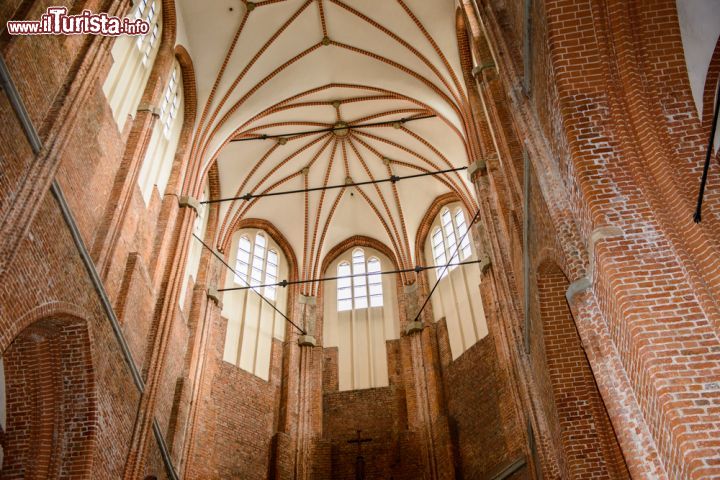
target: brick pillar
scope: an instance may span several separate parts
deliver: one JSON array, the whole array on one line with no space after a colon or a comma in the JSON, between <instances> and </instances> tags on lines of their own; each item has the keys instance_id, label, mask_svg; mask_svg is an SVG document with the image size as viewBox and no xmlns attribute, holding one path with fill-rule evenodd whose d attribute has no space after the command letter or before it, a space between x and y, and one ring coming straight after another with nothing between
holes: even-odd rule
<instances>
[{"instance_id":1,"label":"brick pillar","mask_svg":"<svg viewBox=\"0 0 720 480\"><path fill-rule=\"evenodd\" d=\"M150 352L145 373L145 388L142 394L123 476L124 480L133 480L141 477L145 465L149 442L152 435L152 428L158 391L167 354L168 341L177 308L187 255L192 229L197 213L193 208L180 208L176 202L168 206L166 231L172 234L167 246L168 260L162 274L161 294L158 301L159 307L153 330L155 334L151 340Z\"/></svg>"},{"instance_id":2,"label":"brick pillar","mask_svg":"<svg viewBox=\"0 0 720 480\"><path fill-rule=\"evenodd\" d=\"M440 368L440 361L436 338L432 329L424 328L431 319L430 311L427 306L418 321L413 321L425 299L416 282L405 287L403 292L404 298L400 303L405 309L404 314L406 321L400 323L403 334L400 344L400 352L406 395L409 429L418 434L420 455L425 467L426 479L455 479L453 447L442 387Z\"/></svg>"},{"instance_id":3,"label":"brick pillar","mask_svg":"<svg viewBox=\"0 0 720 480\"><path fill-rule=\"evenodd\" d=\"M293 312L293 321L306 330L305 336L292 326L288 324L283 356L283 377L278 432L275 440L274 465L275 477L279 480L313 480L322 468L314 454L322 433L322 368L323 356L322 347L318 343L319 333L316 329L318 323L318 309L315 297L300 295Z\"/></svg>"},{"instance_id":4,"label":"brick pillar","mask_svg":"<svg viewBox=\"0 0 720 480\"><path fill-rule=\"evenodd\" d=\"M196 438L195 432L198 419L199 400L206 371L206 362L213 361L212 354L212 345L208 344L212 336L212 326L218 323L221 315L222 307L216 288L203 283L195 285L191 311L188 322L191 327L191 331L182 388L179 400L178 413L169 440L178 471L184 478L188 478L190 465L193 457ZM218 266L218 262L211 262L210 265Z\"/></svg>"},{"instance_id":5,"label":"brick pillar","mask_svg":"<svg viewBox=\"0 0 720 480\"><path fill-rule=\"evenodd\" d=\"M489 335L495 345L502 382L509 386L503 402L505 419L502 423L508 450L521 452L529 459L529 445L528 432L523 424L526 418L530 419L534 431L544 434L548 429L545 418L533 414L533 396L538 395L530 381L529 366L523 357L514 326L518 324L519 300L507 274L511 269L507 261L507 249L502 248L509 243L502 240L507 234L497 222L497 204L493 203L492 178L493 171L489 170L485 162L480 161L470 167L469 174L475 186L481 214L477 223L471 227L478 257L481 261L479 287ZM541 449L540 454L546 476L551 479L550 471L557 470L555 453L547 443L540 443Z\"/></svg>"},{"instance_id":6,"label":"brick pillar","mask_svg":"<svg viewBox=\"0 0 720 480\"><path fill-rule=\"evenodd\" d=\"M600 311L590 288L590 281L584 277L571 285L566 294L587 359L593 371L594 377L617 436L617 440L623 450L627 467L633 479L656 479L660 480L669 478L664 466L660 460L656 445L642 414L634 392Z\"/></svg>"}]
</instances>

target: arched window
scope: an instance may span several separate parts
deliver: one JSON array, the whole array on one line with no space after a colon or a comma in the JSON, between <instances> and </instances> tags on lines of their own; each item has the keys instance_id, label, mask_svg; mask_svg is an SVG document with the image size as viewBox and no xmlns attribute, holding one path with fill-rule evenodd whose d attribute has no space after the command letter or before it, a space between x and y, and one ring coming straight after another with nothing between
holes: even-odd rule
<instances>
[{"instance_id":1,"label":"arched window","mask_svg":"<svg viewBox=\"0 0 720 480\"><path fill-rule=\"evenodd\" d=\"M452 214L449 208L443 209L440 215L440 222L432 231L432 237L431 235L433 257L435 265L441 267L447 265L450 258L450 265L447 269L441 268L436 269L436 274L440 279L457 267L459 262L468 259L472 256L471 240L468 231L464 213L461 208L457 207ZM458 249L458 242L461 243Z\"/></svg>"},{"instance_id":2,"label":"arched window","mask_svg":"<svg viewBox=\"0 0 720 480\"><path fill-rule=\"evenodd\" d=\"M364 251L356 248L352 255L352 265L348 262L342 262L338 264L337 273L338 278L337 285L337 305L338 311L343 311L383 306L383 299L381 271L381 263L377 258L372 257L366 261Z\"/></svg>"},{"instance_id":3,"label":"arched window","mask_svg":"<svg viewBox=\"0 0 720 480\"><path fill-rule=\"evenodd\" d=\"M268 300L275 301L277 296L277 287L272 283L277 283L278 279L279 257L276 250L268 247L268 243L263 233L257 233L254 245L246 235L241 236L238 245L234 279L236 283L243 287L249 285L255 287L263 284L263 288L252 289L265 296Z\"/></svg>"},{"instance_id":4,"label":"arched window","mask_svg":"<svg viewBox=\"0 0 720 480\"><path fill-rule=\"evenodd\" d=\"M149 33L142 36L120 36L115 40L111 53L113 60L113 64L103 85L103 89L120 131L124 128L128 115L134 115L148 79L159 47L162 27L160 0L136 0L131 15L138 19L145 19L150 25Z\"/></svg>"},{"instance_id":5,"label":"arched window","mask_svg":"<svg viewBox=\"0 0 720 480\"><path fill-rule=\"evenodd\" d=\"M231 248L230 264L234 266L235 273L227 277L225 287L229 288L244 287L253 287L247 289L226 291L223 298L222 314L228 321L224 353L224 360L233 364L268 381L269 377L273 339L284 340L285 319L257 294L260 294L279 310L285 314L287 299L287 291L268 284L277 283L279 278L288 278L288 265L279 247L265 231L254 229L247 229L236 232Z\"/></svg>"},{"instance_id":6,"label":"arched window","mask_svg":"<svg viewBox=\"0 0 720 480\"><path fill-rule=\"evenodd\" d=\"M381 275L382 265L390 261L380 254L369 249L356 248L345 252L329 265L325 275L338 278L328 281L325 285L323 336L325 347L338 347L338 389L347 390L381 387L389 384L386 353L386 341L399 338L399 326L395 288L397 279L394 275Z\"/></svg>"},{"instance_id":7,"label":"arched window","mask_svg":"<svg viewBox=\"0 0 720 480\"><path fill-rule=\"evenodd\" d=\"M185 274L179 298L179 306L182 311L185 306L185 301L189 284L190 278L192 278L194 284L197 280L197 275L203 248L202 244L194 237L191 237L186 266ZM206 232L209 209L209 205L201 203L193 226L193 233L199 238L203 239ZM200 201L206 201L209 197L209 187L206 182Z\"/></svg>"},{"instance_id":8,"label":"arched window","mask_svg":"<svg viewBox=\"0 0 720 480\"><path fill-rule=\"evenodd\" d=\"M472 259L474 254L465 214L460 204L456 203L444 207L433 221L425 246L425 258L432 261L436 267L434 277L440 280L437 290L431 298L435 321L445 320L453 359L459 356L487 334L487 329L479 291L480 270L477 264L458 265L458 263Z\"/></svg>"},{"instance_id":9,"label":"arched window","mask_svg":"<svg viewBox=\"0 0 720 480\"><path fill-rule=\"evenodd\" d=\"M161 100L159 118L154 127L138 178L138 182L146 205L150 202L153 186L157 186L159 194L163 196L171 171L173 162L183 123L183 92L180 66L176 59L173 69Z\"/></svg>"}]
</instances>

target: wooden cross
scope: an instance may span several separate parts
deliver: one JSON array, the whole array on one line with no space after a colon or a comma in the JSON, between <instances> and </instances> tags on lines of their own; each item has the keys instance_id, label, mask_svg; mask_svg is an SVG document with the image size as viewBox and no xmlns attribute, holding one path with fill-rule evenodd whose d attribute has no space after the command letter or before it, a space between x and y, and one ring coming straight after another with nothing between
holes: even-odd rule
<instances>
[{"instance_id":1,"label":"wooden cross","mask_svg":"<svg viewBox=\"0 0 720 480\"><path fill-rule=\"evenodd\" d=\"M362 443L367 443L372 441L372 438L361 438L361 430L357 429L357 438L346 442L351 443L356 443L358 448L356 460L356 480L365 480L365 462L361 452L361 447Z\"/></svg>"}]
</instances>

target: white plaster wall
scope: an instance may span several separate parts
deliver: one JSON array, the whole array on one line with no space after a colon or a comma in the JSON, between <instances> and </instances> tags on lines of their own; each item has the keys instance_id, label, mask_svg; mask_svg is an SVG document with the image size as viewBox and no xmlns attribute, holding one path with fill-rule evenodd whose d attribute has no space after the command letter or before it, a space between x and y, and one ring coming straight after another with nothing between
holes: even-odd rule
<instances>
[{"instance_id":1,"label":"white plaster wall","mask_svg":"<svg viewBox=\"0 0 720 480\"><path fill-rule=\"evenodd\" d=\"M720 35L720 0L677 0L677 8L686 62L694 100L699 114L702 115L702 100L708 68L715 46Z\"/></svg>"},{"instance_id":2,"label":"white plaster wall","mask_svg":"<svg viewBox=\"0 0 720 480\"><path fill-rule=\"evenodd\" d=\"M470 264L456 267L448 272L446 276L441 280L435 292L431 298L434 318L436 322L445 317L446 320L451 351L453 361L473 345L488 334L487 325L482 304L479 285L480 277L480 269L478 264ZM425 257L428 264L432 264L434 260L432 248L432 233L436 227L440 227L440 214L434 220L424 247ZM436 280L440 269L428 271L428 276L431 286ZM468 261L477 259L474 242L470 241L472 253L471 257L460 261ZM451 212L455 211L459 203L448 205ZM465 211L466 221L470 218Z\"/></svg>"},{"instance_id":3,"label":"white plaster wall","mask_svg":"<svg viewBox=\"0 0 720 480\"><path fill-rule=\"evenodd\" d=\"M399 338L399 317L396 290L396 275L382 275L383 306L337 312L337 280L325 282L323 293L324 298L323 315L323 342L325 347L338 347L338 382L340 391L389 386L386 341ZM393 265L387 257L370 248L363 248L366 259L377 257L381 263L381 271L394 270ZM353 249L349 249L330 264L324 275L328 277L336 276L338 264L344 261L350 262Z\"/></svg>"},{"instance_id":4,"label":"white plaster wall","mask_svg":"<svg viewBox=\"0 0 720 480\"><path fill-rule=\"evenodd\" d=\"M269 380L272 342L273 337L283 341L285 333L285 319L255 293L250 290L224 291L222 314L228 321L223 359L265 380ZM266 232L265 234L268 244L267 248L278 252L279 262L278 281L288 278L288 265L282 251ZM234 233L229 263L234 268L237 256L237 247L241 235L245 234L254 242L258 229L246 229ZM275 306L286 315L287 309L287 290L278 286ZM225 288L244 286L235 283L233 273L226 276Z\"/></svg>"}]
</instances>

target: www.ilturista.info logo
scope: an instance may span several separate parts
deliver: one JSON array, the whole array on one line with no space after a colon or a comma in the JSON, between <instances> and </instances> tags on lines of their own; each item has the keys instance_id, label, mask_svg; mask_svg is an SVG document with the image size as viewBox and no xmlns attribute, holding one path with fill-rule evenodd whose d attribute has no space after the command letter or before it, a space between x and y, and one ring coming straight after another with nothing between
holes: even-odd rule
<instances>
[{"instance_id":1,"label":"www.ilturista.info logo","mask_svg":"<svg viewBox=\"0 0 720 480\"><path fill-rule=\"evenodd\" d=\"M40 20L28 21L7 21L7 30L10 35L67 35L90 34L108 36L131 35L144 35L148 33L150 28L149 22L143 19L131 18L121 18L103 13L96 14L88 10L76 15L69 15L66 7L55 6L47 9L46 13L41 16Z\"/></svg>"}]
</instances>

